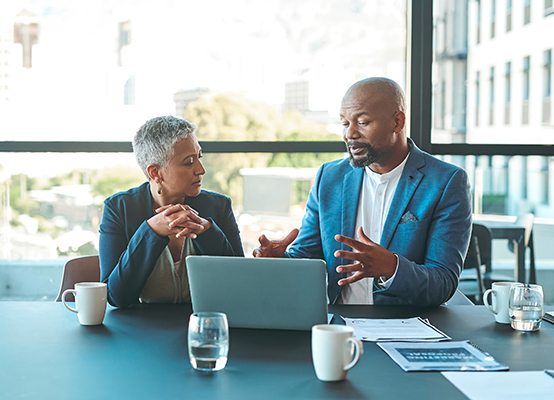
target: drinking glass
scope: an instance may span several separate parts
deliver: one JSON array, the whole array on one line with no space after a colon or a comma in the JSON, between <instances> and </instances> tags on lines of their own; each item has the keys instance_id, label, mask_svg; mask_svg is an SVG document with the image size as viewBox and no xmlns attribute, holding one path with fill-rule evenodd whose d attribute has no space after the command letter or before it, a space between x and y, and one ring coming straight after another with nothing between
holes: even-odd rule
<instances>
[{"instance_id":1,"label":"drinking glass","mask_svg":"<svg viewBox=\"0 0 554 400\"><path fill-rule=\"evenodd\" d=\"M223 369L227 362L229 346L229 331L227 318L226 314L217 312L201 312L192 314L189 319L188 336L188 346L190 361L194 369L202 371L217 371Z\"/></svg>"},{"instance_id":2,"label":"drinking glass","mask_svg":"<svg viewBox=\"0 0 554 400\"><path fill-rule=\"evenodd\" d=\"M509 311L512 328L522 331L534 331L539 329L544 313L544 300L542 287L540 285L528 284L516 284L510 289L509 306Z\"/></svg>"}]
</instances>

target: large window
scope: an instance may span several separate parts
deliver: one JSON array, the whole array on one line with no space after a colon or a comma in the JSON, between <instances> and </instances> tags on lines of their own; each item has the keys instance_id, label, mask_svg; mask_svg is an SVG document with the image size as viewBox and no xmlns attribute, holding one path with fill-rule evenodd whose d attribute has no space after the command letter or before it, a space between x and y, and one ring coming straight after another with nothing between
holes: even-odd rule
<instances>
[{"instance_id":1,"label":"large window","mask_svg":"<svg viewBox=\"0 0 554 400\"><path fill-rule=\"evenodd\" d=\"M552 127L542 121L553 106L545 100L544 92L552 85L546 84L548 67L547 55L554 45L554 24L552 15L542 16L542 10L536 10L542 18L532 18L523 26L524 11L535 13L536 9L522 3L512 7L512 2L499 2L492 0L474 0L458 1L434 1L435 37L443 31L453 32L442 46L435 45L432 82L434 110L438 110L438 104L443 105L446 124L432 126L431 144L466 144L539 145L552 143ZM493 99L506 99L506 107L511 98L511 113L500 109L496 100L495 111L492 106ZM510 19L496 19L496 9L505 6ZM494 20L495 35L490 32L481 33L479 41L477 36L482 29L493 29L493 25L481 24L487 20ZM491 71L496 71L496 77L500 78L499 72L504 71L505 84L497 84ZM505 124L499 124L494 115L503 111ZM539 153L546 149L528 147L523 151ZM443 84L452 88L443 93L437 89ZM451 57L442 57L446 53Z\"/></svg>"},{"instance_id":2,"label":"large window","mask_svg":"<svg viewBox=\"0 0 554 400\"><path fill-rule=\"evenodd\" d=\"M451 36L440 45L435 41L431 80L433 113L441 109L443 123L438 125L436 116L432 116L429 142L424 135L419 143L427 150L463 167L470 176L474 210L476 214L485 214L485 218L508 219L529 212L535 215L535 244L537 264L545 268L554 266L554 254L549 243L554 235L554 152L551 146L554 142L554 129L550 117L552 110L551 94L552 87L550 54L554 44L554 14L547 12L548 7L531 7L532 1L458 0L433 1L435 39L443 31L452 32ZM494 243L495 258L503 258L508 267L513 261L506 252L506 246ZM505 9L505 18L497 18L501 11ZM437 90L444 85L451 90Z\"/></svg>"},{"instance_id":3,"label":"large window","mask_svg":"<svg viewBox=\"0 0 554 400\"><path fill-rule=\"evenodd\" d=\"M496 169L504 167L508 181L546 182L553 167L551 158L543 158L538 169L548 176L543 179L518 179L522 175L531 174L530 168L538 163L511 160L516 156L553 156L550 146L553 142L553 130L550 122L552 81L551 76L551 50L554 45L554 24L551 15L545 15L540 18L526 17L527 13L535 12L527 0L512 8L512 1L505 1L507 19L503 20L495 18L496 7L504 7L494 0L445 1L434 2L435 53L432 78L433 100L436 109L440 103L445 123L431 125L431 139L428 149L435 153L465 156L509 157L501 161L495 160ZM520 194L528 190L526 184L514 191L505 190L505 195L514 194L507 204L519 204L520 211L528 210L545 217L554 217L554 203L544 202L551 197L544 194L530 199ZM476 36L483 26L480 21L487 19L497 22L489 28L495 30L495 34L481 34L479 41ZM515 206L495 207L495 213L517 215ZM443 31L454 32L447 40L438 41ZM440 85L453 88L446 91L436 89ZM498 99L504 99L502 110L499 106ZM488 200L484 199L484 210L493 210L485 205ZM503 78L498 72L503 70ZM452 56L443 57L445 53Z\"/></svg>"},{"instance_id":4,"label":"large window","mask_svg":"<svg viewBox=\"0 0 554 400\"><path fill-rule=\"evenodd\" d=\"M261 231L276 236L298 225L314 171L323 161L344 156L336 115L343 93L350 84L364 77L381 75L396 79L406 91L409 103L409 132L420 148L467 168L480 212L513 217L528 210L550 224L554 215L554 165L552 149L552 122L542 122L553 106L546 104L546 52L554 47L552 6L530 8L530 2L479 0L417 0L369 1L309 0L298 2L275 0L257 3L245 0L216 1L128 0L102 2L15 1L0 3L0 268L18 266L56 266L58 275L43 278L57 290L63 260L77 254L94 254L103 198L145 180L134 161L130 142L139 125L153 116L173 114L197 121L208 170L204 187L230 195L249 251ZM284 199L274 213L260 210L259 192L272 199ZM527 72L529 79L527 124L522 111L526 57L530 57ZM0 298L17 292L14 281L3 286ZM42 298L42 287L27 287L27 291ZM497 118L488 124L495 103ZM504 99L504 123L500 123L502 111L500 99ZM268 185L278 179L285 186Z\"/></svg>"},{"instance_id":5,"label":"large window","mask_svg":"<svg viewBox=\"0 0 554 400\"><path fill-rule=\"evenodd\" d=\"M198 137L203 148L206 170L203 187L231 197L247 255L251 253L261 232L276 238L299 226L316 168L326 161L344 157L338 113L341 99L350 84L368 76L388 76L407 89L406 49L409 8L405 0L382 1L332 0L285 1L211 0L131 0L64 2L52 0L33 2L18 0L0 4L0 269L57 268L48 292L37 284L18 285L22 280L9 274L0 291L0 297L51 298L56 294L63 262L69 257L98 253L98 231L104 198L142 183L145 178L134 160L130 143L137 129L147 120L158 115L173 115L186 118L199 125Z\"/></svg>"}]
</instances>

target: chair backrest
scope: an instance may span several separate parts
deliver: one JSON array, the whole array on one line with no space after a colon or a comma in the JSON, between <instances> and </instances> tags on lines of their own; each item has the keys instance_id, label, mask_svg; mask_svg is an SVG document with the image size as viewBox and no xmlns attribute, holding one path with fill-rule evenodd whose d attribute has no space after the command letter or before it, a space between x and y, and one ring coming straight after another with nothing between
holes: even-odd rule
<instances>
[{"instance_id":1,"label":"chair backrest","mask_svg":"<svg viewBox=\"0 0 554 400\"><path fill-rule=\"evenodd\" d=\"M524 227L525 231L523 239L525 248L527 248L529 244L529 240L533 229L534 221L534 215L531 213L527 213L519 216L514 223L514 225ZM508 249L512 252L514 252L514 245L513 241L509 240L508 243Z\"/></svg>"},{"instance_id":2,"label":"chair backrest","mask_svg":"<svg viewBox=\"0 0 554 400\"><path fill-rule=\"evenodd\" d=\"M535 256L534 251L534 247L532 238L532 234L534 223L534 214L530 213L519 215L514 224L516 225L524 227L525 229L523 240L524 242L524 249L529 248L530 252L529 283L536 283ZM508 243L508 247L511 252L514 252L514 242L510 240Z\"/></svg>"},{"instance_id":3,"label":"chair backrest","mask_svg":"<svg viewBox=\"0 0 554 400\"><path fill-rule=\"evenodd\" d=\"M56 301L61 301L61 296L65 290L74 288L74 284L80 282L100 282L100 273L99 258L98 254L93 256L85 256L72 259L66 262L63 271L61 285ZM74 301L74 297L71 293L66 296L66 301Z\"/></svg>"},{"instance_id":4,"label":"chair backrest","mask_svg":"<svg viewBox=\"0 0 554 400\"><path fill-rule=\"evenodd\" d=\"M485 288L483 278L481 271L482 261L481 262L479 240L472 230L469 247L464 261L463 268L464 270L475 269L475 275L466 275L462 273L460 280L458 289L464 294L472 297L475 301L475 303L481 303ZM470 280L475 282L473 284L469 284Z\"/></svg>"},{"instance_id":5,"label":"chair backrest","mask_svg":"<svg viewBox=\"0 0 554 400\"><path fill-rule=\"evenodd\" d=\"M469 246L464 262L463 269L474 269L479 267L483 265L481 261L480 252L479 242L477 236L471 234Z\"/></svg>"},{"instance_id":6,"label":"chair backrest","mask_svg":"<svg viewBox=\"0 0 554 400\"><path fill-rule=\"evenodd\" d=\"M492 234L491 230L487 227L478 223L473 223L472 228L472 233L471 237L477 239L480 265L485 265L485 271L490 273L492 270ZM471 241L470 243L470 249L471 247ZM468 252L469 255L469 249Z\"/></svg>"}]
</instances>

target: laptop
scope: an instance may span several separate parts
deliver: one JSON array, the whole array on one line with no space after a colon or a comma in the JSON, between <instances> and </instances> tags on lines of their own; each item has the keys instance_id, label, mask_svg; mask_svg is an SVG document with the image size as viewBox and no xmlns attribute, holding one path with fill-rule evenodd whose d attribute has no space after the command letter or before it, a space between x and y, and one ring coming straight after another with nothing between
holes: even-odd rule
<instances>
[{"instance_id":1,"label":"laptop","mask_svg":"<svg viewBox=\"0 0 554 400\"><path fill-rule=\"evenodd\" d=\"M227 316L230 327L247 328L301 330L310 330L313 325L327 323L327 277L326 264L323 260L305 259L222 257L216 256L187 256L186 261L193 311L198 312L211 311L224 312Z\"/></svg>"}]
</instances>

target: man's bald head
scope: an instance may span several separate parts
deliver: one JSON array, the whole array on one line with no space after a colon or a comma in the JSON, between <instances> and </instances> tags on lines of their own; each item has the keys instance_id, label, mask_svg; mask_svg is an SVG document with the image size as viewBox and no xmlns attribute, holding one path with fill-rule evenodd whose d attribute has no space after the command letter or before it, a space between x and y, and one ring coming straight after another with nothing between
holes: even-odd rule
<instances>
[{"instance_id":1,"label":"man's bald head","mask_svg":"<svg viewBox=\"0 0 554 400\"><path fill-rule=\"evenodd\" d=\"M401 111L406 114L406 102L404 94L400 86L393 80L383 77L371 77L354 83L347 91L343 98L343 102L347 101L355 96L359 99L379 98L379 101L384 102L389 106L395 109L395 111Z\"/></svg>"}]
</instances>

